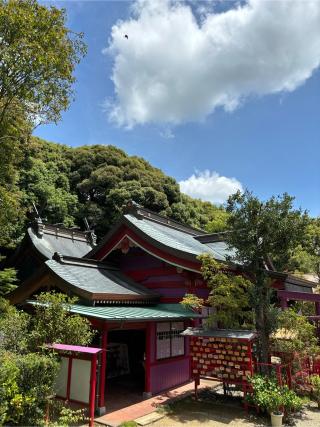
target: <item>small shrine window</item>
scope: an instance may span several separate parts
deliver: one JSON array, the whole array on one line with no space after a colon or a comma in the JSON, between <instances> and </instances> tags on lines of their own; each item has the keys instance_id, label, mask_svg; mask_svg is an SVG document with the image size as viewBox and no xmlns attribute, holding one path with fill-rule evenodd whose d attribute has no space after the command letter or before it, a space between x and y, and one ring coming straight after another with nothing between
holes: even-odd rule
<instances>
[{"instance_id":1,"label":"small shrine window","mask_svg":"<svg viewBox=\"0 0 320 427\"><path fill-rule=\"evenodd\" d=\"M156 332L157 344L157 359L163 359L172 357L181 356L185 354L185 342L184 337L180 335L184 330L184 322L162 322L157 324L157 328Z\"/></svg>"}]
</instances>

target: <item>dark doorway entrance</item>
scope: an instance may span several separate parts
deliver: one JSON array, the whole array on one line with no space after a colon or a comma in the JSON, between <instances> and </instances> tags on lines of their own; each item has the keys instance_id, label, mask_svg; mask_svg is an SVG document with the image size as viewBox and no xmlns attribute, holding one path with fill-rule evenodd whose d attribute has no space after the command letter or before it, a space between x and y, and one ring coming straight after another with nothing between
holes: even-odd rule
<instances>
[{"instance_id":1,"label":"dark doorway entrance","mask_svg":"<svg viewBox=\"0 0 320 427\"><path fill-rule=\"evenodd\" d=\"M106 376L106 405L110 411L110 404L114 410L140 401L145 388L145 370L144 365L145 355L146 337L145 330L120 330L108 331L107 361Z\"/></svg>"}]
</instances>

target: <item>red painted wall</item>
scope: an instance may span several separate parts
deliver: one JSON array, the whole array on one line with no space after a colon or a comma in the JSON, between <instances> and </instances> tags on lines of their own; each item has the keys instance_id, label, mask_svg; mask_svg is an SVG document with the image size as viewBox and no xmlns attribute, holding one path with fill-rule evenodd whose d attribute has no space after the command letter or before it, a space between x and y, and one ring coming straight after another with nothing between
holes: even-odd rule
<instances>
[{"instance_id":1,"label":"red painted wall","mask_svg":"<svg viewBox=\"0 0 320 427\"><path fill-rule=\"evenodd\" d=\"M122 272L130 277L135 281L147 288L155 291L163 297L162 302L167 302L169 298L171 302L179 302L186 293L194 293L203 298L207 298L209 293L207 288L202 279L200 274L186 271L178 272L176 267L170 265L165 262L158 259L138 248L132 248L127 254L123 254L119 251L114 255Z\"/></svg>"},{"instance_id":2,"label":"red painted wall","mask_svg":"<svg viewBox=\"0 0 320 427\"><path fill-rule=\"evenodd\" d=\"M189 350L189 338L185 338L185 355L162 360L156 360L156 323L152 323L151 327L150 358L150 390L153 395L160 392L180 385L187 382L191 379L190 361ZM186 328L189 325L185 324Z\"/></svg>"}]
</instances>

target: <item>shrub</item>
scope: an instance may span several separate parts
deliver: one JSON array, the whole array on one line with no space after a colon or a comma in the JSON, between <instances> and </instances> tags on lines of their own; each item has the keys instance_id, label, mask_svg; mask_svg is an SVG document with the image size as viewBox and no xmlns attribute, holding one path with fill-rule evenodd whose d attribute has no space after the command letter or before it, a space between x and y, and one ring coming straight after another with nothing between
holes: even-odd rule
<instances>
[{"instance_id":1,"label":"shrub","mask_svg":"<svg viewBox=\"0 0 320 427\"><path fill-rule=\"evenodd\" d=\"M77 425L82 424L87 420L85 416L85 409L73 409L63 406L65 403L57 400L52 400L48 408L49 410L47 414L49 418L45 419L41 419L39 423L39 427L45 426L46 427L67 427L71 425Z\"/></svg>"},{"instance_id":2,"label":"shrub","mask_svg":"<svg viewBox=\"0 0 320 427\"><path fill-rule=\"evenodd\" d=\"M302 408L304 401L292 390L291 390L286 386L279 386L276 379L272 377L267 377L260 375L256 375L249 379L252 386L252 394L247 396L247 401L258 406L263 410L270 412L277 412L283 408L285 412L293 412Z\"/></svg>"},{"instance_id":3,"label":"shrub","mask_svg":"<svg viewBox=\"0 0 320 427\"><path fill-rule=\"evenodd\" d=\"M51 356L36 353L32 353L25 355L19 355L7 352L1 354L0 359L0 424L25 425L38 425L40 420L44 417L48 396L53 393L54 381L57 373L58 365L56 359Z\"/></svg>"},{"instance_id":4,"label":"shrub","mask_svg":"<svg viewBox=\"0 0 320 427\"><path fill-rule=\"evenodd\" d=\"M274 351L290 354L298 354L305 357L318 354L319 350L316 334L316 329L314 325L310 323L306 317L297 313L293 309L288 309L280 312L277 319L278 325L278 333L282 338L274 334L272 342Z\"/></svg>"},{"instance_id":5,"label":"shrub","mask_svg":"<svg viewBox=\"0 0 320 427\"><path fill-rule=\"evenodd\" d=\"M32 316L12 306L2 298L0 298L0 426L5 424L16 425L42 425L48 404L48 398L54 394L54 385L59 365L56 357L53 352L46 349L45 344L53 342L60 342L85 345L91 341L94 334L87 320L77 315L70 315L69 306L76 301L62 294L53 293L49 294L40 294L37 298L38 303ZM62 410L53 418L63 425L67 425L67 419L73 420L83 415Z\"/></svg>"},{"instance_id":6,"label":"shrub","mask_svg":"<svg viewBox=\"0 0 320 427\"><path fill-rule=\"evenodd\" d=\"M295 412L301 410L303 406L304 402L304 400L297 395L294 391L289 389L287 386L281 388L282 402L282 404L286 412Z\"/></svg>"},{"instance_id":7,"label":"shrub","mask_svg":"<svg viewBox=\"0 0 320 427\"><path fill-rule=\"evenodd\" d=\"M42 293L36 297L37 303L34 307L34 314L32 317L32 330L30 333L30 346L32 350L36 350L42 345L50 343L60 343L69 344L86 345L90 343L94 335L93 331L88 320L78 315L70 314L70 308L72 304L76 303L77 298L72 298L60 293L52 292L50 293Z\"/></svg>"},{"instance_id":8,"label":"shrub","mask_svg":"<svg viewBox=\"0 0 320 427\"><path fill-rule=\"evenodd\" d=\"M310 380L312 389L311 394L312 397L317 403L320 410L320 376L318 375L312 375L311 377L310 375Z\"/></svg>"}]
</instances>

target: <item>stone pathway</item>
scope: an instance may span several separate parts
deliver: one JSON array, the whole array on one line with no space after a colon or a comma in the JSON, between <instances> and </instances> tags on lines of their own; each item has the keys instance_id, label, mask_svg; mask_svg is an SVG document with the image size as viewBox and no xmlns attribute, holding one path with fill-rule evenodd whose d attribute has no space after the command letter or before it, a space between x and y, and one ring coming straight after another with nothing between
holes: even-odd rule
<instances>
[{"instance_id":1,"label":"stone pathway","mask_svg":"<svg viewBox=\"0 0 320 427\"><path fill-rule=\"evenodd\" d=\"M193 382L186 385L179 387L145 400L109 413L101 417L95 419L95 423L106 426L116 427L125 421L134 420L136 419L152 413L160 406L177 399L181 399L193 393L194 389L194 384ZM209 386L212 387L215 383L212 381L201 380L201 383L198 389L203 389Z\"/></svg>"}]
</instances>

